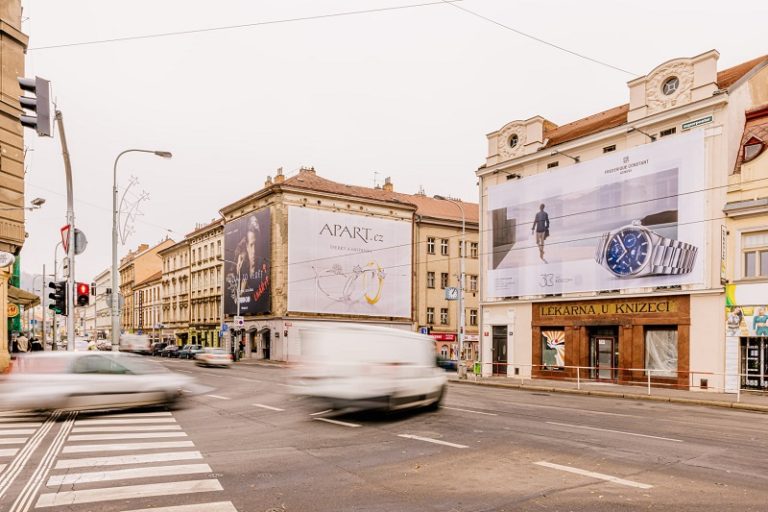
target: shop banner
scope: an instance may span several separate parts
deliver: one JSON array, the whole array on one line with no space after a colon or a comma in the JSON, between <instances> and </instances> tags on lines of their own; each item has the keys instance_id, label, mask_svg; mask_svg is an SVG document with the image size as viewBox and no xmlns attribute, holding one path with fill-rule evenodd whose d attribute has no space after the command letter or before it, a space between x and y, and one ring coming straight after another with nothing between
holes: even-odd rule
<instances>
[{"instance_id":1,"label":"shop banner","mask_svg":"<svg viewBox=\"0 0 768 512\"><path fill-rule=\"evenodd\" d=\"M768 284L754 284L736 285L730 284L726 286L726 337L763 337L768 336Z\"/></svg>"},{"instance_id":2,"label":"shop banner","mask_svg":"<svg viewBox=\"0 0 768 512\"><path fill-rule=\"evenodd\" d=\"M706 202L704 137L699 131L662 140L557 170L506 182L489 189L486 216L491 229L486 248L488 256L487 288L489 297L507 297L704 283L704 248L707 225L704 206Z\"/></svg>"},{"instance_id":3,"label":"shop banner","mask_svg":"<svg viewBox=\"0 0 768 512\"><path fill-rule=\"evenodd\" d=\"M224 230L224 271L226 287L224 298L225 315L245 316L271 312L271 285L270 281L271 261L271 216L269 207L226 223Z\"/></svg>"},{"instance_id":4,"label":"shop banner","mask_svg":"<svg viewBox=\"0 0 768 512\"><path fill-rule=\"evenodd\" d=\"M412 230L412 222L392 220L299 207L289 207L288 222L288 311L303 312L411 318Z\"/></svg>"}]
</instances>

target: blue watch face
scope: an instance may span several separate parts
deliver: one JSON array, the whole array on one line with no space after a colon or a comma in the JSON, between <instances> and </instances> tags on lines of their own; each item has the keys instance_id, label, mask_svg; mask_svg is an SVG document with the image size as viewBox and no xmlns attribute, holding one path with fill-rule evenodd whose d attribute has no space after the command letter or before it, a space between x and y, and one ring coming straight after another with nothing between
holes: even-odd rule
<instances>
[{"instance_id":1,"label":"blue watch face","mask_svg":"<svg viewBox=\"0 0 768 512\"><path fill-rule=\"evenodd\" d=\"M650 240L648 235L644 230L630 227L623 229L614 235L609 241L606 250L606 259L607 267L616 275L621 277L626 276L631 276L637 274L647 263L650 252Z\"/></svg>"}]
</instances>

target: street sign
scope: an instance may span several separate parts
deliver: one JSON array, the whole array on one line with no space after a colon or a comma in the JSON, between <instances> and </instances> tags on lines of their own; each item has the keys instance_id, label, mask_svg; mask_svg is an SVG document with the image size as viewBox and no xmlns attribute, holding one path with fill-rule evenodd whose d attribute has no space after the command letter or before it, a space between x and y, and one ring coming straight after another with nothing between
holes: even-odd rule
<instances>
[{"instance_id":1,"label":"street sign","mask_svg":"<svg viewBox=\"0 0 768 512\"><path fill-rule=\"evenodd\" d=\"M423 334L428 334L429 332L429 328L427 327L420 327L419 330L420 333Z\"/></svg>"},{"instance_id":2,"label":"street sign","mask_svg":"<svg viewBox=\"0 0 768 512\"><path fill-rule=\"evenodd\" d=\"M64 257L62 263L62 271L63 277L64 279L68 279L70 274L69 258L68 257Z\"/></svg>"},{"instance_id":3,"label":"street sign","mask_svg":"<svg viewBox=\"0 0 768 512\"><path fill-rule=\"evenodd\" d=\"M80 230L76 228L74 232L74 244L75 242L74 250L76 255L83 253L87 245L87 240L84 233Z\"/></svg>"},{"instance_id":4,"label":"street sign","mask_svg":"<svg viewBox=\"0 0 768 512\"><path fill-rule=\"evenodd\" d=\"M238 327L243 327L244 325L244 317L242 316L234 316L234 324Z\"/></svg>"},{"instance_id":5,"label":"street sign","mask_svg":"<svg viewBox=\"0 0 768 512\"><path fill-rule=\"evenodd\" d=\"M227 325L226 323L222 325L222 332L227 332L229 329L228 323Z\"/></svg>"},{"instance_id":6,"label":"street sign","mask_svg":"<svg viewBox=\"0 0 768 512\"><path fill-rule=\"evenodd\" d=\"M60 231L61 231L61 235L62 245L65 253L68 253L69 238L70 228L71 227L68 223L68 225L63 226Z\"/></svg>"}]
</instances>

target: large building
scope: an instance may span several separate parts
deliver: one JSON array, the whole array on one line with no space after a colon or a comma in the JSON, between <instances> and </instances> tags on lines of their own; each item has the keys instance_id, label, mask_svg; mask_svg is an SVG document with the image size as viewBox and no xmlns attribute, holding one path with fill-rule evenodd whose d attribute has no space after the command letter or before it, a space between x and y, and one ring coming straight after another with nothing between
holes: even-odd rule
<instances>
[{"instance_id":1,"label":"large building","mask_svg":"<svg viewBox=\"0 0 768 512\"><path fill-rule=\"evenodd\" d=\"M0 144L2 148L2 158L0 162L0 253L18 256L25 240L24 181L24 136L20 118L22 112L19 101L21 94L17 79L25 75L25 54L29 37L21 32L21 0L8 0L0 3L0 60L2 64L0 80L0 121L2 125L0 132ZM10 263L0 269L0 307L2 322L0 329L0 373L9 366L9 318L18 318L20 314L19 305L34 306L34 297L19 290L18 261L16 267Z\"/></svg>"},{"instance_id":2,"label":"large building","mask_svg":"<svg viewBox=\"0 0 768 512\"><path fill-rule=\"evenodd\" d=\"M135 301L134 287L138 285L157 273L162 271L162 260L158 253L168 247L174 245L174 240L166 239L150 248L148 244L141 244L136 251L131 251L121 259L119 269L119 282L120 292L125 300L121 314L121 328L124 332L135 333L139 330L137 309L139 305Z\"/></svg>"},{"instance_id":3,"label":"large building","mask_svg":"<svg viewBox=\"0 0 768 512\"><path fill-rule=\"evenodd\" d=\"M482 248L487 256L481 259L483 305L481 343L483 373L540 378L578 378L627 383L643 382L697 389L735 389L738 351L727 351L723 333L725 329L724 219L727 186L739 152L747 109L766 102L768 92L768 57L762 57L718 72L719 53L712 51L693 57L670 60L628 83L628 103L562 126L538 116L511 122L488 135L487 161L476 173L480 180Z\"/></svg>"},{"instance_id":4,"label":"large building","mask_svg":"<svg viewBox=\"0 0 768 512\"><path fill-rule=\"evenodd\" d=\"M304 168L296 175L286 180L280 170L273 180L268 178L264 188L220 210L224 220L224 296L225 318L228 330L224 343L243 340L246 356L290 361L299 355L298 327L307 322L324 322L330 324L363 323L413 330L419 327L437 334L454 335L452 350L456 353L457 307L446 300L444 288L458 287L459 253L463 217L468 245L477 242L477 205L394 192L392 183L388 181L383 188L369 188L341 184L319 177L313 168ZM477 296L466 292L465 315L477 309ZM435 239L434 255L429 253L428 241ZM473 268L472 258L466 258L466 268ZM434 273L440 281L430 282L430 273ZM441 254L444 240L448 251Z\"/></svg>"},{"instance_id":5,"label":"large building","mask_svg":"<svg viewBox=\"0 0 768 512\"><path fill-rule=\"evenodd\" d=\"M190 254L190 271L189 321L190 343L198 344L208 347L221 347L219 333L221 326L221 312L223 256L222 252L224 227L222 219L217 219L206 225L200 225L192 232L187 235L185 239L189 246Z\"/></svg>"},{"instance_id":6,"label":"large building","mask_svg":"<svg viewBox=\"0 0 768 512\"><path fill-rule=\"evenodd\" d=\"M161 288L162 272L158 271L153 274L142 281L135 284L133 288L134 320L135 332L139 334L147 334L152 342L160 341L163 327L162 320L162 305Z\"/></svg>"},{"instance_id":7,"label":"large building","mask_svg":"<svg viewBox=\"0 0 768 512\"><path fill-rule=\"evenodd\" d=\"M108 297L111 293L112 282L111 281L111 268L107 268L95 277L93 283L95 286L95 292L91 299L95 305L95 314L96 314L94 339L111 339L111 310Z\"/></svg>"},{"instance_id":8,"label":"large building","mask_svg":"<svg viewBox=\"0 0 768 512\"><path fill-rule=\"evenodd\" d=\"M190 254L189 243L188 239L183 240L169 247L158 252L162 260L162 321L163 325L162 332L163 339L174 342L178 345L184 345L189 340L189 331L190 311L189 306L190 284Z\"/></svg>"}]
</instances>

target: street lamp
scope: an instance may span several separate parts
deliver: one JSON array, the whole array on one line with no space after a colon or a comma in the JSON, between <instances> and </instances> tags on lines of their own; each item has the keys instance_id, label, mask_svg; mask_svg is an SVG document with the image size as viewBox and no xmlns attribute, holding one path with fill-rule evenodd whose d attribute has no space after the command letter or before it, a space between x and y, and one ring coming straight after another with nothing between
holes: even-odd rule
<instances>
[{"instance_id":1,"label":"street lamp","mask_svg":"<svg viewBox=\"0 0 768 512\"><path fill-rule=\"evenodd\" d=\"M10 207L6 207L0 208L0 210L6 211L11 210L25 210L32 211L40 208L47 201L43 198L38 197L30 201L31 206Z\"/></svg>"},{"instance_id":2,"label":"street lamp","mask_svg":"<svg viewBox=\"0 0 768 512\"><path fill-rule=\"evenodd\" d=\"M117 249L118 227L118 207L117 200L118 192L116 180L118 160L125 154L132 152L150 153L163 158L171 158L173 154L167 151L159 151L139 149L128 149L119 153L115 160L113 170L113 191L112 240L112 302L111 306L112 326L112 350L115 351L119 350L120 323L119 310L119 303Z\"/></svg>"},{"instance_id":3,"label":"street lamp","mask_svg":"<svg viewBox=\"0 0 768 512\"><path fill-rule=\"evenodd\" d=\"M438 195L434 195L435 199L447 201L457 206L461 212L462 220L462 231L461 246L459 282L458 306L459 316L458 349L458 356L457 373L460 378L464 375L462 369L463 359L462 354L465 325L464 302L464 280L465 264L466 242L465 217L464 209L460 201Z\"/></svg>"}]
</instances>

